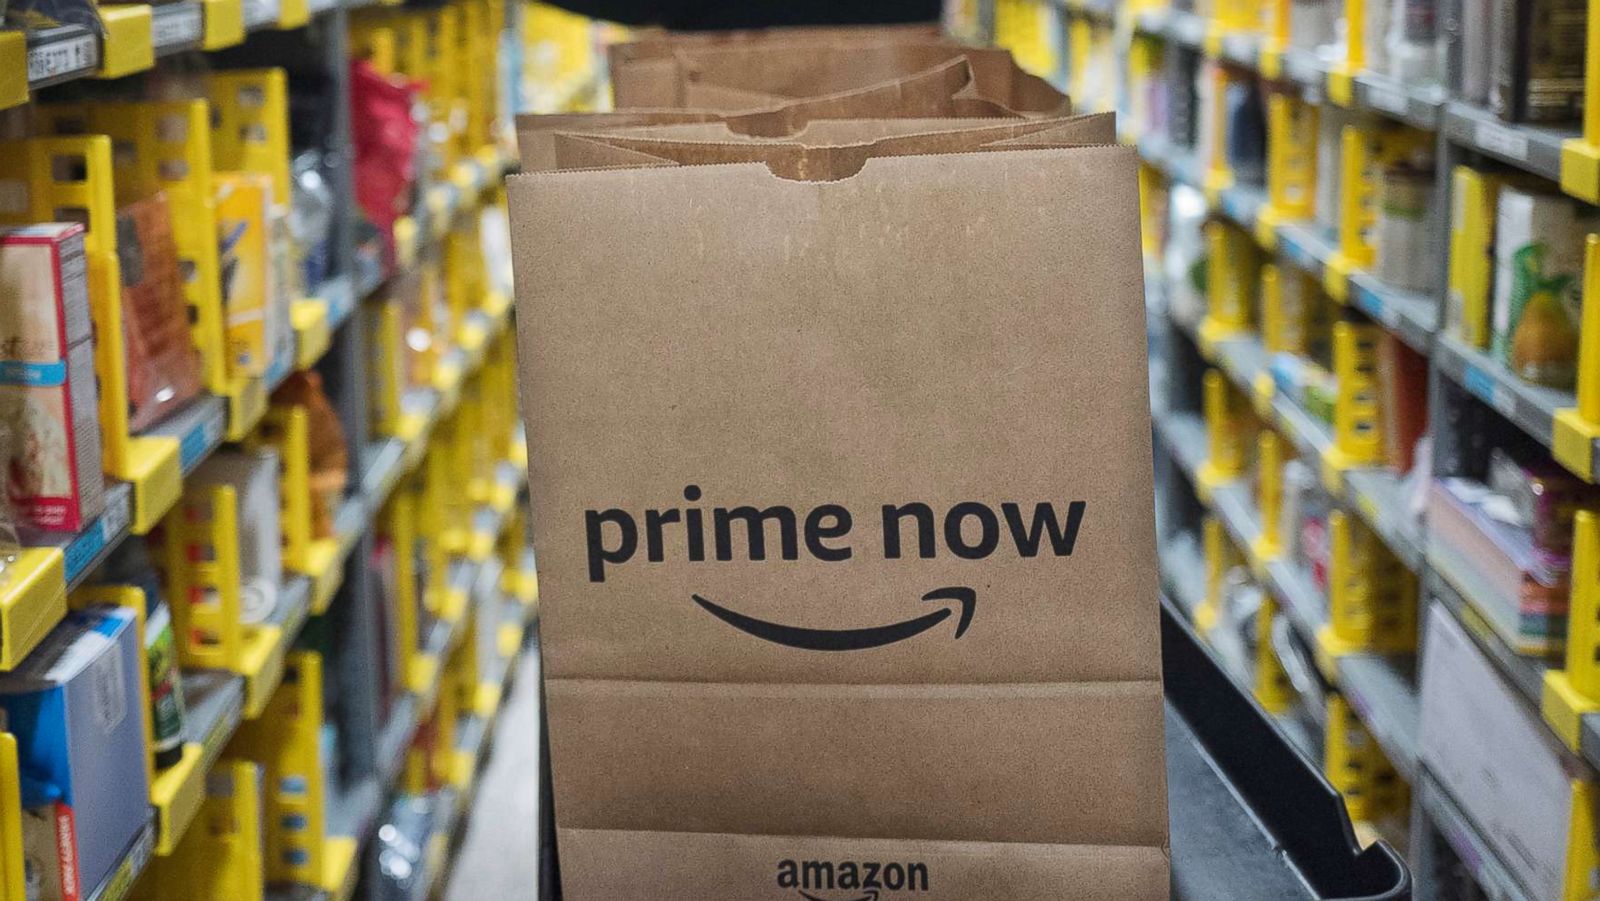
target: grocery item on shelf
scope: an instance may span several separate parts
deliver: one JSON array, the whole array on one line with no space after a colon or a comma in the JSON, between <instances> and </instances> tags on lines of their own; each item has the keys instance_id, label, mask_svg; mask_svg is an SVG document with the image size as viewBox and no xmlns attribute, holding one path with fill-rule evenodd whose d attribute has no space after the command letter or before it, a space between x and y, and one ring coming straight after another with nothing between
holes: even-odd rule
<instances>
[{"instance_id":1,"label":"grocery item on shelf","mask_svg":"<svg viewBox=\"0 0 1600 901\"><path fill-rule=\"evenodd\" d=\"M1386 332L1379 338L1377 371L1386 463L1398 473L1405 474L1412 470L1417 446L1427 431L1427 409L1428 359L1413 350L1394 334Z\"/></svg>"},{"instance_id":2,"label":"grocery item on shelf","mask_svg":"<svg viewBox=\"0 0 1600 901\"><path fill-rule=\"evenodd\" d=\"M217 226L219 231L222 289L230 370L256 378L268 373L290 328L287 297L274 285L270 228L273 186L270 174L247 172L216 173L215 177Z\"/></svg>"},{"instance_id":3,"label":"grocery item on shelf","mask_svg":"<svg viewBox=\"0 0 1600 901\"><path fill-rule=\"evenodd\" d=\"M1433 205L1434 171L1407 160L1384 167L1379 176L1374 273L1384 283L1399 289L1418 292L1430 290L1433 286L1431 268L1421 262L1428 258L1427 250L1433 246L1429 210Z\"/></svg>"},{"instance_id":4,"label":"grocery item on shelf","mask_svg":"<svg viewBox=\"0 0 1600 901\"><path fill-rule=\"evenodd\" d=\"M1462 0L1459 16L1459 31L1455 38L1456 54L1460 67L1455 93L1462 100L1470 104L1487 106L1491 85L1494 80L1492 39L1496 0Z\"/></svg>"},{"instance_id":5,"label":"grocery item on shelf","mask_svg":"<svg viewBox=\"0 0 1600 901\"><path fill-rule=\"evenodd\" d=\"M277 452L267 447L250 449L224 449L213 454L189 477L189 486L231 486L235 492L241 620L248 625L269 620L277 606L283 577L282 553L280 462Z\"/></svg>"},{"instance_id":6,"label":"grocery item on shelf","mask_svg":"<svg viewBox=\"0 0 1600 901\"><path fill-rule=\"evenodd\" d=\"M1389 44L1387 39L1396 6L1403 6L1406 0L1367 0L1361 8L1362 20L1359 24L1364 55L1363 64L1370 70L1384 73L1389 69ZM1358 27L1357 23L1351 22L1350 28Z\"/></svg>"},{"instance_id":7,"label":"grocery item on shelf","mask_svg":"<svg viewBox=\"0 0 1600 901\"><path fill-rule=\"evenodd\" d=\"M1432 606L1427 621L1420 676L1419 754L1421 761L1461 807L1531 901L1561 901L1572 896L1563 892L1570 854L1586 852L1568 840L1576 781L1566 763L1568 758L1537 714L1501 677L1460 624L1439 605Z\"/></svg>"},{"instance_id":8,"label":"grocery item on shelf","mask_svg":"<svg viewBox=\"0 0 1600 901\"><path fill-rule=\"evenodd\" d=\"M1498 173L1463 165L1453 169L1448 272L1448 292L1444 318L1444 331L1476 348L1488 348L1491 342L1490 319L1495 277L1495 232L1499 191L1503 180Z\"/></svg>"},{"instance_id":9,"label":"grocery item on shelf","mask_svg":"<svg viewBox=\"0 0 1600 901\"><path fill-rule=\"evenodd\" d=\"M93 342L84 251L84 227L77 224L44 224L0 232L0 418L12 431L0 460L4 462L4 487L22 525L42 531L79 531L104 510L104 482Z\"/></svg>"},{"instance_id":10,"label":"grocery item on shelf","mask_svg":"<svg viewBox=\"0 0 1600 901\"><path fill-rule=\"evenodd\" d=\"M1294 563L1306 572L1319 592L1326 594L1329 582L1330 546L1328 519L1333 505L1316 474L1306 462L1296 459L1285 463L1283 469L1283 497L1281 529L1283 534L1291 538Z\"/></svg>"},{"instance_id":11,"label":"grocery item on shelf","mask_svg":"<svg viewBox=\"0 0 1600 901\"><path fill-rule=\"evenodd\" d=\"M1237 181L1250 184L1261 184L1265 178L1266 154L1266 126L1263 100L1256 84L1252 81L1233 81L1228 85L1225 100L1227 108L1225 147L1227 162Z\"/></svg>"},{"instance_id":12,"label":"grocery item on shelf","mask_svg":"<svg viewBox=\"0 0 1600 901\"><path fill-rule=\"evenodd\" d=\"M1587 40L1587 3L1583 0L1491 0L1493 23L1489 29L1491 78L1488 95L1489 109L1508 122L1556 123L1575 120L1582 111Z\"/></svg>"},{"instance_id":13,"label":"grocery item on shelf","mask_svg":"<svg viewBox=\"0 0 1600 901\"><path fill-rule=\"evenodd\" d=\"M18 669L0 676L0 727L16 736L22 804L22 846L30 881L37 879L41 898L87 898L111 875L148 820L150 803L145 761L146 744L140 670L145 658L133 610L117 607L92 607L70 612Z\"/></svg>"},{"instance_id":14,"label":"grocery item on shelf","mask_svg":"<svg viewBox=\"0 0 1600 901\"><path fill-rule=\"evenodd\" d=\"M1277 390L1302 409L1326 423L1332 423L1337 395L1338 381L1335 375L1326 368L1307 358L1291 353L1277 353L1271 358L1270 371Z\"/></svg>"},{"instance_id":15,"label":"grocery item on shelf","mask_svg":"<svg viewBox=\"0 0 1600 901\"><path fill-rule=\"evenodd\" d=\"M1463 477L1436 478L1429 490L1426 541L1429 562L1467 597L1507 643L1525 654L1548 654L1559 650L1564 639L1569 598L1572 497L1580 491L1573 478L1549 464L1524 469L1508 462L1498 466L1490 484ZM1513 496L1520 482L1525 496L1539 499L1539 503L1519 502Z\"/></svg>"},{"instance_id":16,"label":"grocery item on shelf","mask_svg":"<svg viewBox=\"0 0 1600 901\"><path fill-rule=\"evenodd\" d=\"M293 262L298 267L300 284L310 287L318 286L331 275L332 258L333 225L337 202L326 174L326 156L320 150L306 150L296 154L292 162L292 194L288 225L293 247Z\"/></svg>"},{"instance_id":17,"label":"grocery item on shelf","mask_svg":"<svg viewBox=\"0 0 1600 901\"><path fill-rule=\"evenodd\" d=\"M187 713L170 608L159 580L157 567L144 537L132 536L119 545L103 567L101 577L107 584L126 584L140 589L145 603L145 633L143 638L150 695L152 730L151 739L155 765L159 768L171 766L181 759L184 736L184 723Z\"/></svg>"},{"instance_id":18,"label":"grocery item on shelf","mask_svg":"<svg viewBox=\"0 0 1600 901\"><path fill-rule=\"evenodd\" d=\"M321 375L315 372L294 372L273 395L274 401L304 406L309 418L313 533L318 539L334 536L334 517L342 500L349 476L349 456L344 429L322 386Z\"/></svg>"},{"instance_id":19,"label":"grocery item on shelf","mask_svg":"<svg viewBox=\"0 0 1600 901\"><path fill-rule=\"evenodd\" d=\"M354 137L354 179L356 199L362 212L383 237L386 249L386 273L394 267L393 227L395 220L409 211L411 187L415 178L418 127L411 115L421 86L400 78L383 75L365 60L354 60L350 65L352 130Z\"/></svg>"},{"instance_id":20,"label":"grocery item on shelf","mask_svg":"<svg viewBox=\"0 0 1600 901\"><path fill-rule=\"evenodd\" d=\"M1341 14L1341 4L1336 0L1292 0L1288 7L1289 21L1289 47L1299 50L1314 53L1321 47L1334 41L1337 35L1337 27Z\"/></svg>"},{"instance_id":21,"label":"grocery item on shelf","mask_svg":"<svg viewBox=\"0 0 1600 901\"><path fill-rule=\"evenodd\" d=\"M201 391L201 362L190 332L172 225L172 214L164 194L158 193L122 206L117 213L117 252L121 274L129 405L129 426L133 431L144 431L184 405Z\"/></svg>"},{"instance_id":22,"label":"grocery item on shelf","mask_svg":"<svg viewBox=\"0 0 1600 901\"><path fill-rule=\"evenodd\" d=\"M146 599L148 606L144 638L152 721L151 741L155 767L168 768L180 761L183 755L185 710L170 608L158 596Z\"/></svg>"},{"instance_id":23,"label":"grocery item on shelf","mask_svg":"<svg viewBox=\"0 0 1600 901\"><path fill-rule=\"evenodd\" d=\"M1207 205L1204 195L1192 186L1174 183L1169 192L1167 240L1162 263L1165 274L1166 300L1171 314L1180 321L1197 323L1205 313L1207 292L1207 251L1201 228L1207 217Z\"/></svg>"},{"instance_id":24,"label":"grocery item on shelf","mask_svg":"<svg viewBox=\"0 0 1600 901\"><path fill-rule=\"evenodd\" d=\"M1495 276L1493 300L1493 350L1497 359L1526 381L1561 388L1570 388L1575 377L1581 310L1585 236L1600 223L1592 210L1557 192L1507 185L1498 192L1495 234Z\"/></svg>"},{"instance_id":25,"label":"grocery item on shelf","mask_svg":"<svg viewBox=\"0 0 1600 901\"><path fill-rule=\"evenodd\" d=\"M1315 166L1315 179L1314 218L1317 225L1329 232L1339 227L1341 203L1340 192L1344 129L1358 120L1349 112L1328 103L1317 108L1317 136Z\"/></svg>"},{"instance_id":26,"label":"grocery item on shelf","mask_svg":"<svg viewBox=\"0 0 1600 901\"><path fill-rule=\"evenodd\" d=\"M1390 21L1386 29L1384 54L1387 61L1386 72L1407 85L1424 85L1437 83L1439 79L1440 37L1438 27L1438 0L1392 0ZM1368 59L1368 69L1380 68Z\"/></svg>"}]
</instances>

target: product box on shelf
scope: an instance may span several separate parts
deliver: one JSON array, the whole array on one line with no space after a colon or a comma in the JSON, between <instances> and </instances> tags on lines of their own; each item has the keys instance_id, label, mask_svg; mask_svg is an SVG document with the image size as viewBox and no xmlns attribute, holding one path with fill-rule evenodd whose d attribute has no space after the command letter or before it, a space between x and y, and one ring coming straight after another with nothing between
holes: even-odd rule
<instances>
[{"instance_id":1,"label":"product box on shelf","mask_svg":"<svg viewBox=\"0 0 1600 901\"><path fill-rule=\"evenodd\" d=\"M44 531L77 531L100 514L104 506L104 483L84 245L84 227L77 224L46 224L0 231L0 423L10 428L9 440L0 440L0 453L4 453L3 483L25 524Z\"/></svg>"},{"instance_id":2,"label":"product box on shelf","mask_svg":"<svg viewBox=\"0 0 1600 901\"><path fill-rule=\"evenodd\" d=\"M272 256L269 246L269 221L272 198L272 178L265 174L235 172L216 174L217 216L220 241L228 360L234 371L255 377L266 373L277 343L278 316L273 313Z\"/></svg>"},{"instance_id":3,"label":"product box on shelf","mask_svg":"<svg viewBox=\"0 0 1600 901\"><path fill-rule=\"evenodd\" d=\"M1534 901L1564 901L1563 887L1569 851L1568 840L1574 785L1567 757L1536 712L1504 682L1457 620L1440 605L1433 605L1428 618L1421 663L1420 760L1457 801Z\"/></svg>"},{"instance_id":4,"label":"product box on shelf","mask_svg":"<svg viewBox=\"0 0 1600 901\"><path fill-rule=\"evenodd\" d=\"M5 730L16 735L22 788L24 853L30 878L38 881L39 897L72 900L88 898L112 872L149 819L149 793L145 766L146 742L139 670L145 662L134 611L126 608L98 607L71 612L17 670L0 676L0 706Z\"/></svg>"},{"instance_id":5,"label":"product box on shelf","mask_svg":"<svg viewBox=\"0 0 1600 901\"><path fill-rule=\"evenodd\" d=\"M1084 901L1152 901L1169 893L1147 368L1135 154L1127 147L1013 146L981 129L860 144L721 143L728 166L666 165L713 145L654 143L639 168L519 175L508 182L535 532L544 595L541 631L564 890L574 897L743 899L775 890L832 897L866 887L868 871L821 861L899 861L878 874L931 900L1044 898L1070 884Z\"/></svg>"},{"instance_id":6,"label":"product box on shelf","mask_svg":"<svg viewBox=\"0 0 1600 901\"><path fill-rule=\"evenodd\" d=\"M281 493L279 456L269 448L219 451L208 458L189 479L190 486L225 485L234 487L238 530L241 618L246 623L255 624L268 620L276 607L283 576L281 553L282 531L280 521Z\"/></svg>"}]
</instances>

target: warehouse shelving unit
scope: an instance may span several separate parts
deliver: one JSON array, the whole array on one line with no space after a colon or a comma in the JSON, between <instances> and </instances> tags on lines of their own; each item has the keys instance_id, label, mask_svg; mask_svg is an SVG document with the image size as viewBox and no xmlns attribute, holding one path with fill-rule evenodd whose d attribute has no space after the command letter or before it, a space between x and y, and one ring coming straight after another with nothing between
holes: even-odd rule
<instances>
[{"instance_id":1,"label":"warehouse shelving unit","mask_svg":"<svg viewBox=\"0 0 1600 901\"><path fill-rule=\"evenodd\" d=\"M423 878L407 897L431 898L450 868L449 839L470 803L503 697L537 613L537 583L524 514L527 462L512 404L515 381L510 297L455 257L446 260L453 322L436 346L426 383L408 389L375 376L397 349L385 344L381 325L393 306L378 239L359 237L354 214L349 60L359 54L394 73L407 61L373 55L400 44L437 12L400 10L398 4L297 0L184 0L171 4L103 6L104 34L76 26L0 33L0 108L57 98L54 88L75 81L137 75L169 57L204 52L215 67L283 66L283 81L250 84L282 112L288 95L304 89L328 93L332 113L329 133L317 135L339 210L334 219L329 277L292 302L295 350L290 364L252 381L208 376L202 397L156 428L129 440L127 472L111 472L105 513L77 534L24 537L28 546L0 579L0 671L16 667L73 605L110 602L143 607L138 591L101 583L99 565L131 535L144 535L199 496L187 477L225 443L271 444L283 460L285 571L277 607L268 622L243 628L217 652L182 651L187 710L182 761L152 775L150 820L110 878L84 895L92 901L132 898L331 899L392 897L375 836L406 804L436 806ZM395 253L403 273L471 247L465 229L487 205L503 204L501 178L514 167L514 149L499 131L419 181L416 208L395 225ZM537 105L565 110L592 102L599 89L590 42L569 27L553 37L540 31L556 13L518 3L482 3L470 12L499 52L554 39L558 78L541 78ZM274 391L296 370L320 374L345 436L351 471L328 538L311 535L308 509L306 411L271 400ZM0 860L0 900L23 901L19 826L2 808L18 804L15 740L0 732ZM427 592L394 597L369 563L380 538L426 543L432 572ZM379 697L378 674L386 665L376 635L408 607L429 612L411 625L417 643L393 696ZM168 574L229 598L238 593L237 581L168 561ZM199 525L192 539L236 555L237 527L224 520ZM410 58L455 68L464 49L440 45ZM308 787L319 802L308 807L280 793L283 777ZM331 723L338 727L338 761L323 761L323 731ZM523 62L506 58L513 104L522 91ZM484 95L469 112L481 116L496 98ZM391 421L374 421L379 404L396 411ZM433 741L427 754L416 750L424 732ZM216 116L250 115L224 107Z\"/></svg>"},{"instance_id":2,"label":"warehouse shelving unit","mask_svg":"<svg viewBox=\"0 0 1600 901\"><path fill-rule=\"evenodd\" d=\"M1548 449L1555 460L1588 482L1596 479L1600 412L1600 255L1590 239L1577 391L1535 387L1441 326L1448 293L1448 219L1454 166L1483 158L1538 176L1589 203L1600 201L1600 53L1591 20L1585 120L1580 129L1510 125L1435 86L1417 87L1365 69L1358 37L1339 60L1287 48L1287 3L1265 0L1265 23L1238 4L1217 3L1212 19L1153 0L994 0L968 12L964 36L1013 48L1019 59L1072 95L1080 109L1117 109L1125 140L1137 146L1149 183L1185 184L1202 193L1222 237L1209 248L1209 310L1198 322L1169 309L1160 262L1146 262L1146 286L1160 315L1152 324L1162 584L1203 632L1212 623L1219 574L1235 563L1252 573L1268 600L1312 659L1323 686L1348 707L1412 794L1404 825L1379 827L1380 833L1408 847L1418 898L1449 898L1462 870L1491 898L1532 898L1494 844L1417 758L1420 711L1414 653L1402 639L1386 647L1384 630L1342 641L1324 603L1276 535L1277 479L1252 475L1243 463L1250 453L1275 461L1289 448L1319 475L1347 534L1370 536L1377 549L1333 577L1371 586L1378 576L1359 561L1383 560L1385 581L1397 573L1405 589L1386 602L1411 607L1400 622L1416 623L1422 609L1438 607L1460 622L1501 676L1573 754L1575 807L1550 812L1570 828L1566 898L1586 897L1597 852L1593 817L1584 806L1600 773L1600 695L1594 674L1600 571L1595 523L1581 518L1575 543L1568 648L1564 657L1520 654L1478 613L1473 584L1454 584L1430 558L1426 525L1416 528L1400 477L1370 460L1354 428L1344 386L1363 378L1359 353L1383 330L1428 358L1430 419L1437 473L1455 473L1466 433L1496 416ZM1303 186L1304 142L1277 108L1342 108L1365 134L1406 125L1433 151L1437 175L1430 225L1435 239L1425 258L1435 290L1395 290L1372 273L1358 215L1370 206L1371 184L1346 162L1339 196L1340 228L1325 232L1278 191L1287 180ZM1273 345L1216 290L1241 278L1241 259L1252 255L1276 266L1277 278L1300 272L1349 313L1333 344L1341 390L1330 427L1278 391L1268 368ZM1219 78L1255 82L1269 97L1265 183L1252 185L1230 171L1221 138L1211 158L1162 134L1141 133L1129 84L1161 76L1158 58L1181 53L1218 67ZM1283 699L1259 678L1241 685L1271 711ZM1468 424L1445 430L1440 410L1458 411ZM1443 3L1440 27L1459 16L1458 4ZM1271 293L1263 288L1263 318L1273 315ZM1107 80L1105 59L1120 69ZM1343 786L1329 759L1329 780Z\"/></svg>"}]
</instances>

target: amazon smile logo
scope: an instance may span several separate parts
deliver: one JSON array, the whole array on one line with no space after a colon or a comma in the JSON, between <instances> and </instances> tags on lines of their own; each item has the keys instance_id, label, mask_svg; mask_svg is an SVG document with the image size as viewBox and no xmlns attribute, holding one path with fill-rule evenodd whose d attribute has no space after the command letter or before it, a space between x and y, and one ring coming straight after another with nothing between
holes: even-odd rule
<instances>
[{"instance_id":1,"label":"amazon smile logo","mask_svg":"<svg viewBox=\"0 0 1600 901\"><path fill-rule=\"evenodd\" d=\"M776 644L798 649L820 651L850 651L871 649L910 639L940 624L953 615L949 606L914 618L876 627L853 629L821 629L797 627L772 622L737 613L696 594L692 598L696 604L720 620L747 634ZM936 589L922 596L922 601L954 601L959 604L960 614L954 633L956 639L961 638L970 625L976 606L976 593L972 588L955 586Z\"/></svg>"},{"instance_id":2,"label":"amazon smile logo","mask_svg":"<svg viewBox=\"0 0 1600 901\"><path fill-rule=\"evenodd\" d=\"M776 881L779 889L791 889L803 901L878 901L882 893L921 893L929 890L929 867L921 862L838 861L785 859L778 863Z\"/></svg>"}]
</instances>

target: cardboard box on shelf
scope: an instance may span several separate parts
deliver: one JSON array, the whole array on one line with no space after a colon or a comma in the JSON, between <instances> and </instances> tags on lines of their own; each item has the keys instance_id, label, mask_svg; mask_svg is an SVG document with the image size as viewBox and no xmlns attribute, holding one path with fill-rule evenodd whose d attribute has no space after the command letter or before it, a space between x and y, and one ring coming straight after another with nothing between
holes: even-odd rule
<instances>
[{"instance_id":1,"label":"cardboard box on shelf","mask_svg":"<svg viewBox=\"0 0 1600 901\"><path fill-rule=\"evenodd\" d=\"M265 375L279 347L285 314L274 308L285 303L274 292L274 278L278 269L272 247L272 178L266 174L234 172L216 175L217 211L222 263L223 296L229 369L252 377Z\"/></svg>"},{"instance_id":2,"label":"cardboard box on shelf","mask_svg":"<svg viewBox=\"0 0 1600 901\"><path fill-rule=\"evenodd\" d=\"M23 801L23 845L29 871L39 880L41 898L87 899L112 872L149 819L149 795L145 763L146 746L139 672L145 661L134 612L126 608L100 607L71 612L17 670L0 676L0 707L5 729L17 737Z\"/></svg>"},{"instance_id":3,"label":"cardboard box on shelf","mask_svg":"<svg viewBox=\"0 0 1600 901\"><path fill-rule=\"evenodd\" d=\"M1421 680L1420 760L1460 805L1533 900L1561 901L1568 850L1568 833L1573 785L1565 755L1533 708L1505 683L1455 618L1436 603L1429 613L1423 649Z\"/></svg>"},{"instance_id":4,"label":"cardboard box on shelf","mask_svg":"<svg viewBox=\"0 0 1600 901\"><path fill-rule=\"evenodd\" d=\"M0 423L11 431L5 440L0 438L4 483L25 525L45 531L77 531L98 516L105 506L92 334L82 227L77 224L44 224L0 232Z\"/></svg>"},{"instance_id":5,"label":"cardboard box on shelf","mask_svg":"<svg viewBox=\"0 0 1600 901\"><path fill-rule=\"evenodd\" d=\"M845 146L733 145L718 165L677 165L706 145L631 147L641 168L531 174L510 179L522 381L542 592L542 633L563 888L575 897L745 899L764 891L853 892L866 876L837 862L879 860L929 899L1026 898L1069 884L1081 899L1160 899L1169 891L1148 398L1135 153L1120 147L1006 147L934 136Z\"/></svg>"}]
</instances>

